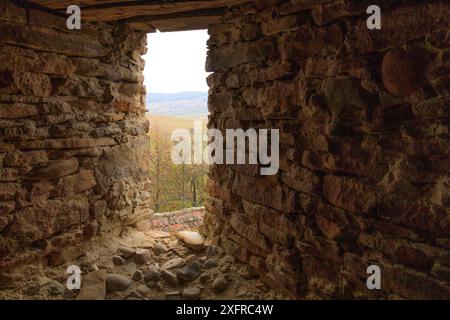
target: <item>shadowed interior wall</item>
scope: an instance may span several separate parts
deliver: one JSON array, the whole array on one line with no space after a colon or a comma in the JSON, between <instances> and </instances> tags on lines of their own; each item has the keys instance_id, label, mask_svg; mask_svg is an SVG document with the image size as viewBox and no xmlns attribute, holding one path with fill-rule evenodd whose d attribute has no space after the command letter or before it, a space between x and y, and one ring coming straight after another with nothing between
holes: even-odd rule
<instances>
[{"instance_id":1,"label":"shadowed interior wall","mask_svg":"<svg viewBox=\"0 0 450 320\"><path fill-rule=\"evenodd\" d=\"M209 126L220 130L239 128L276 128L281 130L281 167L277 176L261 177L256 166L232 166L214 165L211 170L211 199L207 206L205 233L218 239L228 252L253 266L268 283L282 288L295 298L450 298L449 141L448 127L450 114L449 46L450 6L442 1L412 1L409 6L400 1L376 1L382 8L382 31L369 31L366 25L368 1L255 1L252 5L233 10L211 28L207 69L213 73L208 80L210 87L209 108L211 112ZM375 264L381 268L382 290L368 291L366 267Z\"/></svg>"},{"instance_id":2,"label":"shadowed interior wall","mask_svg":"<svg viewBox=\"0 0 450 320\"><path fill-rule=\"evenodd\" d=\"M60 264L81 254L83 241L94 237L100 231L111 231L132 222L133 217L148 212L148 192L145 187L148 178L149 146L147 135L148 123L144 116L145 91L142 73L144 63L141 57L146 51L146 34L133 31L117 24L94 24L82 23L82 31L68 31L65 19L38 11L20 8L2 0L0 4L0 222L0 267L3 271L20 264L41 261L45 264Z\"/></svg>"}]
</instances>

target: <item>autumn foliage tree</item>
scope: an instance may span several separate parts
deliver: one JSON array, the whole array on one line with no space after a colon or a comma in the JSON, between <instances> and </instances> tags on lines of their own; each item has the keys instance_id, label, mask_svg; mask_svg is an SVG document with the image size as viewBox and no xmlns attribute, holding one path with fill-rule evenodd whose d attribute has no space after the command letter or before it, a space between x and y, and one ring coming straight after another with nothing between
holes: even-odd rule
<instances>
[{"instance_id":1,"label":"autumn foliage tree","mask_svg":"<svg viewBox=\"0 0 450 320\"><path fill-rule=\"evenodd\" d=\"M171 156L172 148L175 142L171 140L170 133L164 131L160 125L154 124L150 131L151 155L151 170L150 168L151 184L150 190L151 195L152 207L155 212L162 212L178 210L185 208L203 206L207 195L206 189L207 181L208 165L183 164L177 165L172 162Z\"/></svg>"}]
</instances>

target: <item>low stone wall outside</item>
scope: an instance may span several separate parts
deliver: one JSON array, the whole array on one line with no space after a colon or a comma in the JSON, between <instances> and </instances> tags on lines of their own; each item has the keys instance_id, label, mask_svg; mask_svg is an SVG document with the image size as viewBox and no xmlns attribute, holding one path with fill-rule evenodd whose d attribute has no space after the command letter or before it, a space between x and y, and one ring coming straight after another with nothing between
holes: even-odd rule
<instances>
[{"instance_id":1,"label":"low stone wall outside","mask_svg":"<svg viewBox=\"0 0 450 320\"><path fill-rule=\"evenodd\" d=\"M160 213L155 213L152 219L151 218L153 229L170 232L182 230L199 227L203 222L203 218L205 211L205 207L200 207L198 208L190 208L172 212Z\"/></svg>"}]
</instances>

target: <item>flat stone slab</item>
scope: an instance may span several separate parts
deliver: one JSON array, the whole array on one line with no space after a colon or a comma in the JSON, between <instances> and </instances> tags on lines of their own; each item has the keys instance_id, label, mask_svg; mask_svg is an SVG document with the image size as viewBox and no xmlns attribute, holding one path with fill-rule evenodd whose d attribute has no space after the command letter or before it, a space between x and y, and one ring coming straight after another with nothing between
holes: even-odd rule
<instances>
[{"instance_id":1,"label":"flat stone slab","mask_svg":"<svg viewBox=\"0 0 450 320\"><path fill-rule=\"evenodd\" d=\"M170 269L182 267L185 263L185 260L182 258L175 258L166 262L161 266L161 270L168 270Z\"/></svg>"},{"instance_id":2,"label":"flat stone slab","mask_svg":"<svg viewBox=\"0 0 450 320\"><path fill-rule=\"evenodd\" d=\"M107 274L105 270L99 270L90 273L83 277L83 281L81 289L79 294L76 299L79 300L104 300L106 295L106 291L105 280Z\"/></svg>"},{"instance_id":3,"label":"flat stone slab","mask_svg":"<svg viewBox=\"0 0 450 320\"><path fill-rule=\"evenodd\" d=\"M170 233L162 231L156 230L145 231L145 235L152 238L170 238Z\"/></svg>"}]
</instances>

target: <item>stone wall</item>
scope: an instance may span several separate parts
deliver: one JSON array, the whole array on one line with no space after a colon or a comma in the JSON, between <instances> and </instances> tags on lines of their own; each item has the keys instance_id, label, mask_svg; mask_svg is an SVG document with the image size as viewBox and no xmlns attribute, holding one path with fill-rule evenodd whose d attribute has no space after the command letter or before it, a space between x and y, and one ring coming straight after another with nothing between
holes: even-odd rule
<instances>
[{"instance_id":1,"label":"stone wall","mask_svg":"<svg viewBox=\"0 0 450 320\"><path fill-rule=\"evenodd\" d=\"M231 11L211 28L207 69L214 73L208 78L210 89L209 108L211 113L209 127L224 130L228 128L273 128L281 130L281 167L277 176L261 177L258 169L251 165L231 166L216 165L211 168L210 199L207 208L204 232L219 239L228 252L254 267L267 282L280 287L294 298L450 298L450 212L449 185L450 51L449 46L450 6L444 1L388 1L332 0L308 1L255 0L254 4ZM382 31L369 31L366 26L366 8L374 2L382 7ZM381 268L382 290L368 290L366 267L375 264Z\"/></svg>"},{"instance_id":2,"label":"stone wall","mask_svg":"<svg viewBox=\"0 0 450 320\"><path fill-rule=\"evenodd\" d=\"M147 212L148 194L145 187L148 177L148 124L144 116L145 91L142 73L144 63L141 57L146 51L146 35L117 24L94 24L82 23L82 31L68 31L65 19L42 12L17 7L4 0L0 0L0 269L4 270L25 263L59 264L82 253L82 244L102 231L120 230L121 225L133 223L135 217Z\"/></svg>"},{"instance_id":3,"label":"stone wall","mask_svg":"<svg viewBox=\"0 0 450 320\"><path fill-rule=\"evenodd\" d=\"M188 208L172 212L158 213L153 214L149 220L150 221L140 221L136 226L139 230L139 225L144 225L144 229L151 230L158 230L168 232L173 232L187 230L194 230L203 224L203 219L205 212L205 207L199 207L197 208Z\"/></svg>"}]
</instances>

